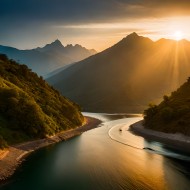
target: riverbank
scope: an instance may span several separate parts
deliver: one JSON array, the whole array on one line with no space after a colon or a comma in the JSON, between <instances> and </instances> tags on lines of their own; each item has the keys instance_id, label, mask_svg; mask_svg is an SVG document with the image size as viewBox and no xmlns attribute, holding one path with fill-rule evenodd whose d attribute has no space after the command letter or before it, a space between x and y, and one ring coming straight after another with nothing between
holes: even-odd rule
<instances>
[{"instance_id":1,"label":"riverbank","mask_svg":"<svg viewBox=\"0 0 190 190\"><path fill-rule=\"evenodd\" d=\"M144 128L143 124L143 120L140 121L136 123L131 125L130 127L130 131L137 135L142 136L147 139L153 141L161 142L162 143L167 145L167 146L177 150L180 151L190 154L190 137L179 133L175 134L160 132L149 129Z\"/></svg>"},{"instance_id":2,"label":"riverbank","mask_svg":"<svg viewBox=\"0 0 190 190\"><path fill-rule=\"evenodd\" d=\"M59 133L54 136L42 139L32 141L9 147L9 148L4 150L0 150L0 182L4 181L5 180L13 174L17 168L22 162L27 155L36 150L50 145L58 142L67 140L73 137L80 135L84 132L92 129L98 127L98 126L101 122L100 120L90 117L85 117L86 121L84 125L75 129L70 130Z\"/></svg>"}]
</instances>

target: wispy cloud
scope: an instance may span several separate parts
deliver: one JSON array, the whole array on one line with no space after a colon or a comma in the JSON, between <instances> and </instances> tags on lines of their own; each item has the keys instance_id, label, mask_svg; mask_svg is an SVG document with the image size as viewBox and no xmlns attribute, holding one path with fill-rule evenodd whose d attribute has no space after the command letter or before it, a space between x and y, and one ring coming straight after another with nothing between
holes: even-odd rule
<instances>
[{"instance_id":1,"label":"wispy cloud","mask_svg":"<svg viewBox=\"0 0 190 190\"><path fill-rule=\"evenodd\" d=\"M27 48L41 45L56 38L62 38L64 43L71 42L82 43L82 44L92 48L92 46L96 47L105 48L108 44L106 40L110 41L110 45L118 40L122 37L122 34L128 34L129 32L136 31L142 34L156 39L163 36L167 37L166 33L173 32L171 31L181 27L186 33L190 33L188 28L190 15L190 0L107 0L26 0L0 0L0 21L1 25L0 36L0 44L7 44L19 47ZM114 36L115 36L115 39L109 40ZM95 43L96 40L97 46Z\"/></svg>"}]
</instances>

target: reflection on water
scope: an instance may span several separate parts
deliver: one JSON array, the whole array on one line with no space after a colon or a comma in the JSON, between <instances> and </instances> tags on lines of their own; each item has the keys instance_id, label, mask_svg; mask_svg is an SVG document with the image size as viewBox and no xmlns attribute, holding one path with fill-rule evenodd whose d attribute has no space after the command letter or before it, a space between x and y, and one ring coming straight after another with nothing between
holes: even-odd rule
<instances>
[{"instance_id":1,"label":"reflection on water","mask_svg":"<svg viewBox=\"0 0 190 190\"><path fill-rule=\"evenodd\" d=\"M115 129L122 126L123 119L110 121L113 119L106 116L101 127L82 134L81 136L40 150L31 155L21 167L19 171L15 174L9 183L1 187L0 189L21 190L83 190L152 190L182 190L189 189L190 185L189 180L189 175L190 167L188 167L188 162L182 161L178 161L141 149L145 146L157 146L151 142L146 141L142 138L140 143L135 141L141 137L133 137L137 139L128 139L133 146L135 142L138 148L134 148L117 142L109 137L108 133L109 131L119 133L119 131ZM136 118L128 118L125 122L126 125ZM120 133L120 138L124 139L125 135ZM98 117L104 117L103 113L102 115ZM122 116L116 118L123 118L123 114Z\"/></svg>"},{"instance_id":2,"label":"reflection on water","mask_svg":"<svg viewBox=\"0 0 190 190\"><path fill-rule=\"evenodd\" d=\"M142 117L136 117L134 118L130 118L117 120L110 122L108 122L108 125L111 127L109 131L109 135L112 139L116 141L132 147L138 149L145 149L145 150L153 153L160 154L165 156L179 159L184 160L190 161L190 156L180 152L164 144L158 142L150 141L147 140L140 136L138 136L129 131L129 126L134 123L139 121L142 120Z\"/></svg>"}]
</instances>

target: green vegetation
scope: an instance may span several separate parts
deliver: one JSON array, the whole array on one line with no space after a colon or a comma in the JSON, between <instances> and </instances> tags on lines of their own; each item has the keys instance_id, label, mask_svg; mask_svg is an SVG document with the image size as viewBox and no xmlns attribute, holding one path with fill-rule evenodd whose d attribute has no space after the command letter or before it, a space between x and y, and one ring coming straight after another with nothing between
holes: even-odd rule
<instances>
[{"instance_id":1,"label":"green vegetation","mask_svg":"<svg viewBox=\"0 0 190 190\"><path fill-rule=\"evenodd\" d=\"M83 123L84 119L80 111L80 107L76 104L67 99L59 94L59 92L54 89L45 82L42 77L38 77L35 73L28 69L26 65L19 65L14 61L9 59L4 55L0 55L0 148L4 148L8 145L21 142L32 139L42 138L48 136L53 135L58 132L63 130L67 130L79 126Z\"/></svg>"},{"instance_id":2,"label":"green vegetation","mask_svg":"<svg viewBox=\"0 0 190 190\"><path fill-rule=\"evenodd\" d=\"M150 104L148 109L144 111L144 123L145 127L155 130L164 132L169 133L181 133L186 135L190 135L190 77L187 82L181 86L178 90L172 93L171 96L164 96L163 101L158 105L154 105Z\"/></svg>"}]
</instances>

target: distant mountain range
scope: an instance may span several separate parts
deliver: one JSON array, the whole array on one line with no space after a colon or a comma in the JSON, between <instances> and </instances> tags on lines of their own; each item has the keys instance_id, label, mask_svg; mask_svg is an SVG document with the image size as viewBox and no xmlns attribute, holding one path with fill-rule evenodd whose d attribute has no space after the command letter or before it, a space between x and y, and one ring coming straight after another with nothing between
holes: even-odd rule
<instances>
[{"instance_id":1,"label":"distant mountain range","mask_svg":"<svg viewBox=\"0 0 190 190\"><path fill-rule=\"evenodd\" d=\"M0 53L6 54L8 57L17 61L22 64L27 64L27 66L39 75L46 77L47 77L49 73L55 70L71 63L73 63L84 59L96 53L96 51L92 49L93 50L89 50L79 45L78 44L74 46L72 45L68 45L64 47L58 39L50 44L48 44L41 48L39 47L35 49L27 50L20 50L12 47L2 46L0 44Z\"/></svg>"},{"instance_id":2,"label":"distant mountain range","mask_svg":"<svg viewBox=\"0 0 190 190\"><path fill-rule=\"evenodd\" d=\"M176 89L190 76L190 42L185 40L177 41L165 39L161 39L155 42L146 37L139 36L135 33L132 33L110 48L109 48L104 51L79 62L49 78L47 81L51 84L63 94L81 105L86 111L103 112L139 112L144 110L148 103L153 102L158 103L164 94L167 94Z\"/></svg>"}]
</instances>

